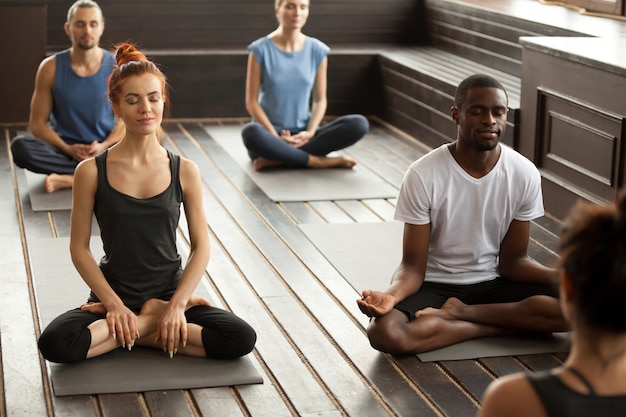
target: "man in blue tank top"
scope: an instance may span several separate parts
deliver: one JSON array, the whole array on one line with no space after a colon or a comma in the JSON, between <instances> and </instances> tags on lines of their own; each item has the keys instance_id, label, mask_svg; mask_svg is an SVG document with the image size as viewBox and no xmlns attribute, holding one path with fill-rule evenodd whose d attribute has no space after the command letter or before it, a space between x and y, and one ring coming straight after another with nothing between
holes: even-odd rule
<instances>
[{"instance_id":1,"label":"man in blue tank top","mask_svg":"<svg viewBox=\"0 0 626 417\"><path fill-rule=\"evenodd\" d=\"M104 19L99 5L92 0L78 0L70 7L64 28L71 41L71 47L45 59L41 62L36 75L34 92L31 101L29 124L30 135L19 135L12 140L11 149L16 165L31 171L48 175L45 182L47 192L72 187L74 169L79 162L95 155L114 144L117 140L113 133L115 121L111 106L107 97L107 81L115 63L113 54L99 47L99 41L104 29Z\"/></svg>"}]
</instances>

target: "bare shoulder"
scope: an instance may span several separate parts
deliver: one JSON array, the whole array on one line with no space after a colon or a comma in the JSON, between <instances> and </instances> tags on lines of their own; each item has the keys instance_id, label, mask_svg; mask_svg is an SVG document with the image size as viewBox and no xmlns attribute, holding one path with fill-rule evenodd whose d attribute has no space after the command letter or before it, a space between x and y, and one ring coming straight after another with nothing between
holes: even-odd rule
<instances>
[{"instance_id":1,"label":"bare shoulder","mask_svg":"<svg viewBox=\"0 0 626 417\"><path fill-rule=\"evenodd\" d=\"M37 78L43 81L47 81L54 80L56 69L56 59L55 55L52 55L41 61L37 73Z\"/></svg>"},{"instance_id":2,"label":"bare shoulder","mask_svg":"<svg viewBox=\"0 0 626 417\"><path fill-rule=\"evenodd\" d=\"M181 156L180 159L180 167L181 175L198 175L199 177L199 169L196 163L194 162Z\"/></svg>"},{"instance_id":3,"label":"bare shoulder","mask_svg":"<svg viewBox=\"0 0 626 417\"><path fill-rule=\"evenodd\" d=\"M98 183L98 175L96 163L94 158L90 158L80 162L76 168L74 174L74 179L73 188L75 196L80 196L80 201L84 198L90 199L96 192ZM79 200L75 197L74 200Z\"/></svg>"},{"instance_id":4,"label":"bare shoulder","mask_svg":"<svg viewBox=\"0 0 626 417\"><path fill-rule=\"evenodd\" d=\"M506 376L497 379L490 384L485 392L478 417L496 417L505 416L510 417L523 416L546 417L545 411L541 403L539 398L523 373L518 373ZM510 406L515 403L515 407Z\"/></svg>"},{"instance_id":5,"label":"bare shoulder","mask_svg":"<svg viewBox=\"0 0 626 417\"><path fill-rule=\"evenodd\" d=\"M95 158L90 158L80 162L77 166L74 173L75 181L78 180L88 181L97 179L97 168Z\"/></svg>"},{"instance_id":6,"label":"bare shoulder","mask_svg":"<svg viewBox=\"0 0 626 417\"><path fill-rule=\"evenodd\" d=\"M180 177L181 185L183 188L183 192L188 189L192 189L200 186L201 177L199 169L195 162L181 156L180 159Z\"/></svg>"}]
</instances>

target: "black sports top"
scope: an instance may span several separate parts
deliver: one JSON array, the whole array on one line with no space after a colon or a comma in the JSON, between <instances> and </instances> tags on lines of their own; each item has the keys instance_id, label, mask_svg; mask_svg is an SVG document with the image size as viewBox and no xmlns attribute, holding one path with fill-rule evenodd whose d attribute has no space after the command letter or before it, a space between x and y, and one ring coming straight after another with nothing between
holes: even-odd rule
<instances>
[{"instance_id":1,"label":"black sports top","mask_svg":"<svg viewBox=\"0 0 626 417\"><path fill-rule=\"evenodd\" d=\"M583 382L590 392L589 394L582 394L574 391L562 382L560 378L549 371L543 371L527 375L527 378L540 398L549 417L595 417L599 416L606 417L621 417L626 415L626 395L612 396L599 396L595 394L593 388L585 378L579 372L572 368L567 368Z\"/></svg>"},{"instance_id":2,"label":"black sports top","mask_svg":"<svg viewBox=\"0 0 626 417\"><path fill-rule=\"evenodd\" d=\"M115 190L108 182L106 162L108 151L103 152L95 158L98 174L98 183L95 199L94 212L100 228L105 255L100 262L100 267L106 279L116 293L131 310L138 311L146 300L153 298L170 299L176 289L182 273L181 258L177 251L176 242L176 229L178 224L183 194L179 175L180 157L167 150L170 162L171 182L167 189L154 197L143 199L138 199ZM93 291L90 297L90 301L98 301Z\"/></svg>"}]
</instances>

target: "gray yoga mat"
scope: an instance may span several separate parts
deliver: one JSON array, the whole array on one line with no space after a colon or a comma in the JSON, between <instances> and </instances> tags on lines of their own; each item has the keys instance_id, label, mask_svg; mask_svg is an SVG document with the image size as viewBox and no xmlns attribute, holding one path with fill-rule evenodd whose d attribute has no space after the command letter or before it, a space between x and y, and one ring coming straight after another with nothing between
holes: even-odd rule
<instances>
[{"instance_id":1,"label":"gray yoga mat","mask_svg":"<svg viewBox=\"0 0 626 417\"><path fill-rule=\"evenodd\" d=\"M392 274L400 263L403 228L403 224L398 222L383 222L377 223L323 224L302 224L298 226L307 237L359 294L366 289L383 290L387 288ZM423 362L450 360L474 359L483 357L510 356L543 353L565 352L569 350L568 333L557 333L551 336L517 335L518 336L493 337L471 340L417 355Z\"/></svg>"},{"instance_id":2,"label":"gray yoga mat","mask_svg":"<svg viewBox=\"0 0 626 417\"><path fill-rule=\"evenodd\" d=\"M32 210L35 211L43 211L70 210L72 207L72 189L63 189L50 193L46 192L45 187L45 182L46 174L40 174L25 170L25 174L28 187L29 196Z\"/></svg>"},{"instance_id":3,"label":"gray yoga mat","mask_svg":"<svg viewBox=\"0 0 626 417\"><path fill-rule=\"evenodd\" d=\"M241 137L241 126L229 126L204 126L207 133L216 140L258 186L275 202L302 201L320 201L389 198L397 197L398 190L358 164L352 169L288 169L282 168L259 172L255 172Z\"/></svg>"},{"instance_id":4,"label":"gray yoga mat","mask_svg":"<svg viewBox=\"0 0 626 417\"><path fill-rule=\"evenodd\" d=\"M50 363L50 376L55 396L134 392L157 390L186 389L262 383L263 379L258 373L247 356L236 360L215 360L176 355L172 360L158 349L136 347L130 352L124 349L118 349L102 356L74 364L60 364ZM76 271L70 259L68 238L29 239L29 249L42 328L48 325L56 316L85 302L89 294L89 289ZM103 253L100 237L91 237L91 247L95 258L99 260ZM208 291L202 282L197 288L196 293L210 299Z\"/></svg>"}]
</instances>

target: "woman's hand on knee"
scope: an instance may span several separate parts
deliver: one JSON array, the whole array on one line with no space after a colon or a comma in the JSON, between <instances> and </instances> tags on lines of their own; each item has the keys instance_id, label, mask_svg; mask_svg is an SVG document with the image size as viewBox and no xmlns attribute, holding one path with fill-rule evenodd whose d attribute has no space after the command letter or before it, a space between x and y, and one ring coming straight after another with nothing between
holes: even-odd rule
<instances>
[{"instance_id":1,"label":"woman's hand on knee","mask_svg":"<svg viewBox=\"0 0 626 417\"><path fill-rule=\"evenodd\" d=\"M177 352L180 346L185 347L188 339L187 328L187 321L185 315L185 308L178 307L169 302L158 323L156 341L160 341L164 352L168 353L171 359Z\"/></svg>"},{"instance_id":2,"label":"woman's hand on knee","mask_svg":"<svg viewBox=\"0 0 626 417\"><path fill-rule=\"evenodd\" d=\"M134 312L123 305L117 307L109 309L106 313L106 319L108 326L110 335L116 340L122 344L122 347L127 347L130 351L139 335L137 325L137 317Z\"/></svg>"}]
</instances>

